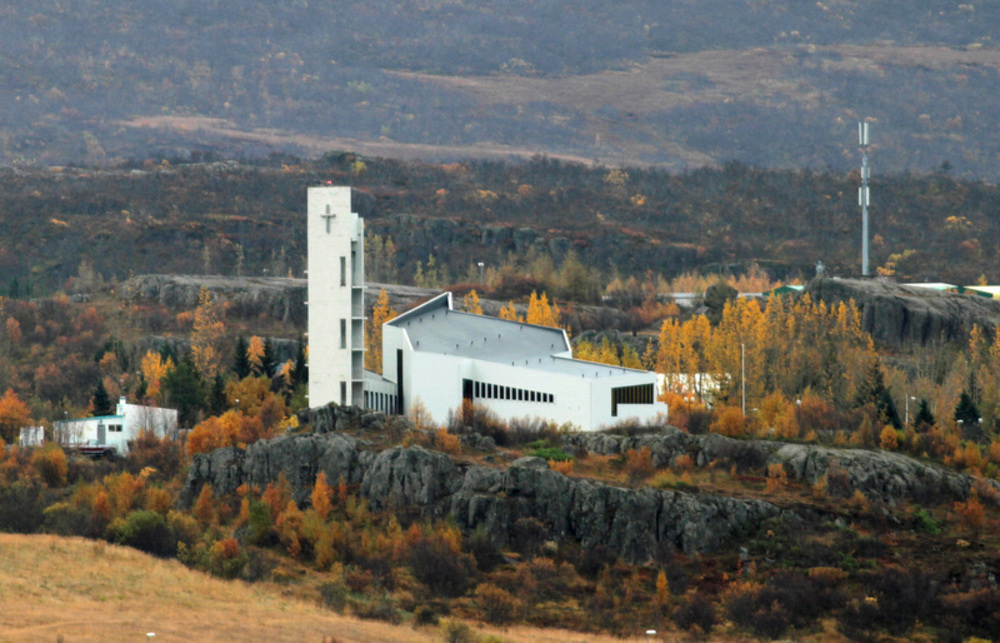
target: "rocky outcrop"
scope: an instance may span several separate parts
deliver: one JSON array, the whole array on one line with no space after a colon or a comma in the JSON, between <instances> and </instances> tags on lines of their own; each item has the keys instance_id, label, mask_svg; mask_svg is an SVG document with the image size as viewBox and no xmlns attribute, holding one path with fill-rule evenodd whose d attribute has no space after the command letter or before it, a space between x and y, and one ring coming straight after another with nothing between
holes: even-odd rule
<instances>
[{"instance_id":1,"label":"rocky outcrop","mask_svg":"<svg viewBox=\"0 0 1000 643\"><path fill-rule=\"evenodd\" d=\"M630 490L592 481L568 477L549 469L545 461L538 458L522 458L505 469L459 465L446 455L418 447L397 447L378 452L366 450L364 441L339 433L289 435L255 443L246 449L228 448L195 456L182 495L182 502L191 505L205 483L217 494L232 494L243 482L261 489L284 473L298 502L307 504L316 477L323 471L331 482L344 478L377 510L405 511L428 519L449 515L467 532L482 526L497 543L509 543L518 521L529 517L540 521L556 541L575 541L586 547L604 544L630 563L649 560L661 545L669 545L690 553L714 549L739 532L783 511L764 501L734 499L651 489Z\"/></svg>"},{"instance_id":2,"label":"rocky outcrop","mask_svg":"<svg viewBox=\"0 0 1000 643\"><path fill-rule=\"evenodd\" d=\"M691 435L673 427L665 427L660 433L634 436L621 436L597 433L568 435L564 440L564 449L577 452L590 452L606 455L622 454L632 449L649 448L654 467L669 467L680 455L689 455L698 467L714 462L755 469L767 464L781 463L791 478L814 485L825 475L842 476L847 491L859 490L870 499L877 499L892 505L902 501L925 502L948 500L965 500L975 482L973 478L899 453L877 450L838 448L770 441L739 440L715 434ZM983 481L999 490L1000 485L993 481Z\"/></svg>"},{"instance_id":3,"label":"rocky outcrop","mask_svg":"<svg viewBox=\"0 0 1000 643\"><path fill-rule=\"evenodd\" d=\"M628 489L557 473L540 458L524 457L503 468L461 464L444 454L419 447L395 447L376 452L367 441L333 430L346 421L380 430L390 430L392 418L355 410L330 407L310 411L310 419L324 431L284 436L251 444L247 449L227 448L194 457L182 494L182 502L189 506L207 483L216 495L232 494L243 482L262 489L283 475L290 483L297 503L308 504L316 478L322 471L332 484L343 478L378 511L389 510L429 519L450 515L466 533L482 526L497 544L508 544L516 534L519 520L533 519L542 523L552 540L577 543L586 548L604 544L628 562L645 562L665 545L690 553L709 551L773 516L795 521L802 517L765 501L650 488ZM596 433L564 435L563 448L577 453L620 454L649 447L654 467L668 467L684 454L691 457L696 466L720 465L759 472L767 464L781 463L791 478L815 485L826 475L830 494L848 496L858 489L868 498L892 506L900 502L943 502L968 498L976 479L896 453L873 450L836 448L768 441L738 440L718 435L692 435L668 426L657 433L629 436ZM1000 493L997 482L981 480L977 484L989 484Z\"/></svg>"},{"instance_id":4,"label":"rocky outcrop","mask_svg":"<svg viewBox=\"0 0 1000 643\"><path fill-rule=\"evenodd\" d=\"M228 277L209 275L172 275L153 274L135 276L125 282L119 291L122 298L142 300L154 300L171 308L193 310L198 304L200 290L203 286L211 292L216 301L227 303L232 313L247 317L254 317L264 314L272 318L302 324L306 319L306 280L287 278Z\"/></svg>"},{"instance_id":5,"label":"rocky outcrop","mask_svg":"<svg viewBox=\"0 0 1000 643\"><path fill-rule=\"evenodd\" d=\"M890 345L925 345L942 341L964 340L974 324L984 328L1000 325L1000 301L976 296L944 292L871 280L839 279L813 279L804 290L814 299L825 302L828 306L852 300L856 303L862 313L862 326L876 341Z\"/></svg>"},{"instance_id":6,"label":"rocky outcrop","mask_svg":"<svg viewBox=\"0 0 1000 643\"><path fill-rule=\"evenodd\" d=\"M720 546L742 528L755 526L765 519L784 513L768 502L707 496L646 488L635 490L620 488L584 479L570 478L549 469L547 462L539 458L526 457L514 462L505 470L469 468L461 487L451 498L451 515L458 524L468 530L481 526L498 541L506 543L518 520L532 518L539 520L548 528L551 537L560 541L573 539L586 549L604 544L626 561L639 562L650 560L659 545L667 544L689 553L712 550Z\"/></svg>"}]
</instances>

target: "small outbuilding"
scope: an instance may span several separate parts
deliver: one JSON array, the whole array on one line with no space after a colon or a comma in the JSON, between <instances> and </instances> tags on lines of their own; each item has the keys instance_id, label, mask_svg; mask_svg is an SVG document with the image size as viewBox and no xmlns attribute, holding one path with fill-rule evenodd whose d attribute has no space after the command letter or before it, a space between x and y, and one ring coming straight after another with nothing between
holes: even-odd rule
<instances>
[{"instance_id":1,"label":"small outbuilding","mask_svg":"<svg viewBox=\"0 0 1000 643\"><path fill-rule=\"evenodd\" d=\"M92 452L96 454L112 454L125 455L128 451L130 442L134 441L142 431L149 431L159 437L176 437L178 426L178 410L168 409L126 403L126 398L122 397L118 404L114 415L110 415L58 421L54 423L54 435L56 440L64 446Z\"/></svg>"}]
</instances>

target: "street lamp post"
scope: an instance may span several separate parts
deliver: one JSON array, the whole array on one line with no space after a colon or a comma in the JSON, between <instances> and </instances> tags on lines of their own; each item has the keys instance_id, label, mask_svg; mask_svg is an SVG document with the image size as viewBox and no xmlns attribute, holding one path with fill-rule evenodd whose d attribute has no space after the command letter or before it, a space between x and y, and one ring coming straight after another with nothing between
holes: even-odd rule
<instances>
[{"instance_id":1,"label":"street lamp post","mask_svg":"<svg viewBox=\"0 0 1000 643\"><path fill-rule=\"evenodd\" d=\"M657 634L657 630L650 629L646 631L646 639L647 643L649 643L650 639L650 636L654 636Z\"/></svg>"}]
</instances>

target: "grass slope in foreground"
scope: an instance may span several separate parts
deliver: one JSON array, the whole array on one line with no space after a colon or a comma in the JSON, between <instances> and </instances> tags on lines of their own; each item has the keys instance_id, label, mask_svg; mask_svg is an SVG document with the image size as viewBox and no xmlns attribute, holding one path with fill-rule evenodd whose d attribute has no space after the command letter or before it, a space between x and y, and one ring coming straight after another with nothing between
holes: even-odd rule
<instances>
[{"instance_id":1,"label":"grass slope in foreground","mask_svg":"<svg viewBox=\"0 0 1000 643\"><path fill-rule=\"evenodd\" d=\"M42 535L0 535L0 641L70 640L75 641L139 641L149 632L156 632L157 641L186 640L213 641L380 641L440 641L442 633L436 628L417 629L339 616L308 602L284 596L280 586L263 584L255 585L219 580L187 568L175 560L161 560L138 551L98 541ZM620 640L559 630L511 628L500 634L503 641L605 641ZM473 628L485 635L501 633L491 628Z\"/></svg>"}]
</instances>

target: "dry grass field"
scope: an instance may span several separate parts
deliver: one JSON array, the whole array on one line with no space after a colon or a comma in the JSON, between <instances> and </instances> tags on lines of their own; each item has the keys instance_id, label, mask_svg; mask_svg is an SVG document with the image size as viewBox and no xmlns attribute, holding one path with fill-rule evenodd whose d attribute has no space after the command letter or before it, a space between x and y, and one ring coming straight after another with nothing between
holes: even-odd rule
<instances>
[{"instance_id":1,"label":"dry grass field","mask_svg":"<svg viewBox=\"0 0 1000 643\"><path fill-rule=\"evenodd\" d=\"M143 641L148 632L156 632L155 641L330 641L441 641L441 630L434 628L415 629L337 615L314 604L282 595L281 586L267 584L251 585L236 581L226 582L188 569L176 561L161 560L135 550L83 539L50 536L0 534L0 641ZM622 640L557 630L514 628L502 631L473 625L473 629L481 634L498 636L501 640L554 642L613 641Z\"/></svg>"}]
</instances>

